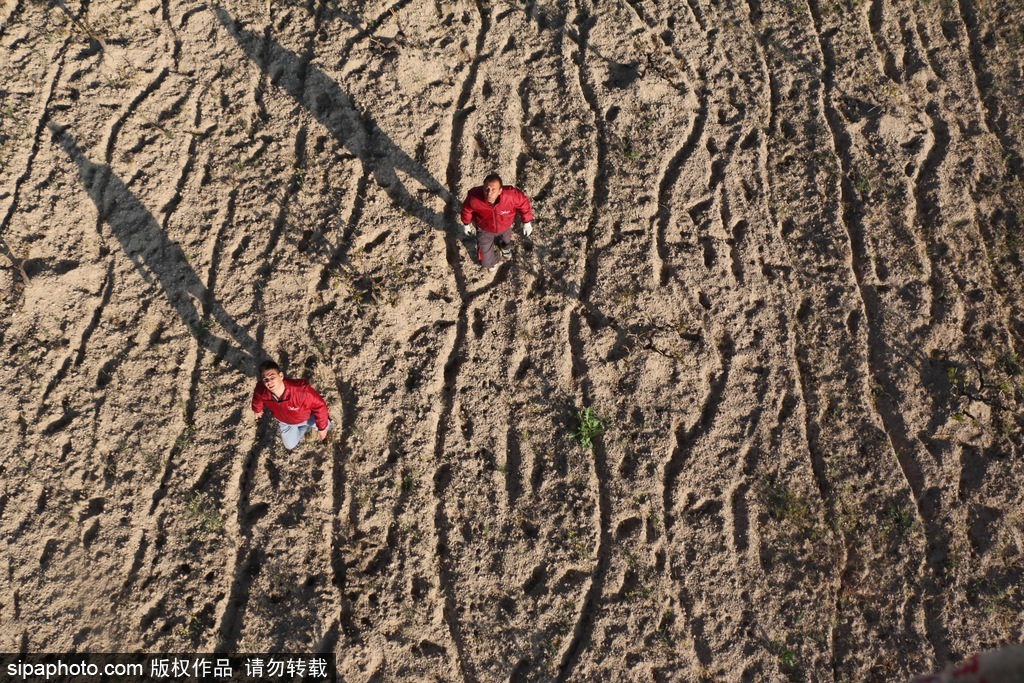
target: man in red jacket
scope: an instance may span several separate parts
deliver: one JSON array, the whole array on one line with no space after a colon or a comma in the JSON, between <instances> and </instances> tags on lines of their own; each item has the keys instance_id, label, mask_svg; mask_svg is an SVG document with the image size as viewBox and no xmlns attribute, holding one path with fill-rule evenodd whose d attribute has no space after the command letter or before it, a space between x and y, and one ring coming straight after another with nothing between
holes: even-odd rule
<instances>
[{"instance_id":1,"label":"man in red jacket","mask_svg":"<svg viewBox=\"0 0 1024 683\"><path fill-rule=\"evenodd\" d=\"M276 363L268 360L259 365L259 379L253 393L252 402L252 409L258 419L263 413L265 407L277 421L282 440L286 449L291 450L297 445L304 434L315 426L318 438L324 441L331 426L325 401L307 381L286 378Z\"/></svg>"},{"instance_id":2,"label":"man in red jacket","mask_svg":"<svg viewBox=\"0 0 1024 683\"><path fill-rule=\"evenodd\" d=\"M460 218L467 236L473 236L473 223L477 229L478 256L484 268L492 273L497 267L497 256L495 252L495 240L503 258L511 257L511 230L516 213L520 215L523 222L523 236L527 237L531 234L533 216L529 200L522 192L512 186L503 186L501 178L496 174L490 174L484 180L484 184L470 190L462 205Z\"/></svg>"}]
</instances>

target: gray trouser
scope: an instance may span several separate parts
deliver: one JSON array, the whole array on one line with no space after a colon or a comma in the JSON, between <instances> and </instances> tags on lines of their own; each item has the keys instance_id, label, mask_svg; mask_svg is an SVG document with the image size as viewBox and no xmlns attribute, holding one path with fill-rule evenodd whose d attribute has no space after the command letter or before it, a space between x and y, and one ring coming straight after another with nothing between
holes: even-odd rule
<instances>
[{"instance_id":1,"label":"gray trouser","mask_svg":"<svg viewBox=\"0 0 1024 683\"><path fill-rule=\"evenodd\" d=\"M315 416L311 414L307 421L303 423L295 425L278 421L281 438L284 445L287 450L295 448L305 434L311 429L316 429ZM329 420L327 427L328 431L332 426Z\"/></svg>"},{"instance_id":2,"label":"gray trouser","mask_svg":"<svg viewBox=\"0 0 1024 683\"><path fill-rule=\"evenodd\" d=\"M500 233L492 233L477 229L478 258L484 268L489 268L493 267L497 264L498 260L494 245L495 241L503 248L507 248L511 245L512 239L512 227Z\"/></svg>"}]
</instances>

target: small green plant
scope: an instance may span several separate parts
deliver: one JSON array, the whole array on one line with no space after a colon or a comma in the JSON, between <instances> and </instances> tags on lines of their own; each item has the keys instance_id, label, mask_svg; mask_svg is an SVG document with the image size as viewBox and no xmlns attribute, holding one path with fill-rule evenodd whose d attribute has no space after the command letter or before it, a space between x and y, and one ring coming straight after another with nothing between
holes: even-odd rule
<instances>
[{"instance_id":1,"label":"small green plant","mask_svg":"<svg viewBox=\"0 0 1024 683\"><path fill-rule=\"evenodd\" d=\"M205 535L222 532L224 528L225 520L212 496L206 493L194 495L187 505L188 514L196 523L195 531L197 535Z\"/></svg>"},{"instance_id":2,"label":"small green plant","mask_svg":"<svg viewBox=\"0 0 1024 683\"><path fill-rule=\"evenodd\" d=\"M657 632L663 644L670 649L673 645L673 640L671 632L671 628L675 623L676 619L674 613L669 609L664 609L657 631Z\"/></svg>"},{"instance_id":3,"label":"small green plant","mask_svg":"<svg viewBox=\"0 0 1024 683\"><path fill-rule=\"evenodd\" d=\"M574 561L585 561L590 555L584 535L575 530L569 530L565 532L565 544L570 547Z\"/></svg>"},{"instance_id":4,"label":"small green plant","mask_svg":"<svg viewBox=\"0 0 1024 683\"><path fill-rule=\"evenodd\" d=\"M640 560L636 554L630 551L626 551L625 556L625 560L628 568L637 571L640 567Z\"/></svg>"},{"instance_id":5,"label":"small green plant","mask_svg":"<svg viewBox=\"0 0 1024 683\"><path fill-rule=\"evenodd\" d=\"M875 177L874 171L861 169L854 171L851 175L851 180L855 188L860 195L862 199L867 197L871 192L873 188L873 181Z\"/></svg>"},{"instance_id":6,"label":"small green plant","mask_svg":"<svg viewBox=\"0 0 1024 683\"><path fill-rule=\"evenodd\" d=\"M780 521L788 521L800 530L811 524L811 508L805 499L778 479L777 475L771 475L765 479L761 487L760 496L771 517Z\"/></svg>"},{"instance_id":7,"label":"small green plant","mask_svg":"<svg viewBox=\"0 0 1024 683\"><path fill-rule=\"evenodd\" d=\"M408 468L404 468L400 478L397 483L397 488L400 494L408 495L414 492L418 486L412 470Z\"/></svg>"},{"instance_id":8,"label":"small green plant","mask_svg":"<svg viewBox=\"0 0 1024 683\"><path fill-rule=\"evenodd\" d=\"M197 614L192 614L190 617L176 627L175 632L178 637L194 644L198 643L198 641L204 629L203 625Z\"/></svg>"},{"instance_id":9,"label":"small green plant","mask_svg":"<svg viewBox=\"0 0 1024 683\"><path fill-rule=\"evenodd\" d=\"M1016 353L1008 353L1001 359L1000 364L1005 372L1009 375L1015 377L1024 374L1024 364Z\"/></svg>"},{"instance_id":10,"label":"small green plant","mask_svg":"<svg viewBox=\"0 0 1024 683\"><path fill-rule=\"evenodd\" d=\"M191 443L193 439L195 431L194 425L188 425L179 436L176 440L174 447L176 451L180 452L186 449Z\"/></svg>"},{"instance_id":11,"label":"small green plant","mask_svg":"<svg viewBox=\"0 0 1024 683\"><path fill-rule=\"evenodd\" d=\"M572 435L573 439L585 450L591 450L593 447L593 439L604 431L605 427L593 409L588 406L577 412L577 417L578 423Z\"/></svg>"},{"instance_id":12,"label":"small green plant","mask_svg":"<svg viewBox=\"0 0 1024 683\"><path fill-rule=\"evenodd\" d=\"M889 508L888 512L893 525L893 529L900 535L905 535L910 532L917 526L917 522L912 511L905 509L901 506L893 504Z\"/></svg>"},{"instance_id":13,"label":"small green plant","mask_svg":"<svg viewBox=\"0 0 1024 683\"><path fill-rule=\"evenodd\" d=\"M619 150L623 158L635 164L641 159L642 155L641 151L635 147L633 138L629 137L625 137L620 140Z\"/></svg>"},{"instance_id":14,"label":"small green plant","mask_svg":"<svg viewBox=\"0 0 1024 683\"><path fill-rule=\"evenodd\" d=\"M213 320L205 319L190 327L193 337L201 341L207 337L214 324Z\"/></svg>"}]
</instances>

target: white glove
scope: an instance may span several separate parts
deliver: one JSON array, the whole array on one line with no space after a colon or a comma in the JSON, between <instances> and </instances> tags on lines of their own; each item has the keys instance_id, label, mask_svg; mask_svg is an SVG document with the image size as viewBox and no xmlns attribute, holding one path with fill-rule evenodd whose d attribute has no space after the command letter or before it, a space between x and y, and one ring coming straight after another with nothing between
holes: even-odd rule
<instances>
[{"instance_id":1,"label":"white glove","mask_svg":"<svg viewBox=\"0 0 1024 683\"><path fill-rule=\"evenodd\" d=\"M462 226L466 236L472 236L476 233L473 225L471 222L470 224L466 224Z\"/></svg>"},{"instance_id":2,"label":"white glove","mask_svg":"<svg viewBox=\"0 0 1024 683\"><path fill-rule=\"evenodd\" d=\"M531 235L533 228L531 222L524 222L522 228L523 228L522 232L524 237L528 237Z\"/></svg>"}]
</instances>

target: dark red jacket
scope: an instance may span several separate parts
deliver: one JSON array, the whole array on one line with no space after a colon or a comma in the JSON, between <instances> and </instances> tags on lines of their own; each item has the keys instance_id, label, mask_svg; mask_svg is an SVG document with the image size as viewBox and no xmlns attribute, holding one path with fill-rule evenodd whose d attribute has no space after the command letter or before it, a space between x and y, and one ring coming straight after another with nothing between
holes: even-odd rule
<instances>
[{"instance_id":1,"label":"dark red jacket","mask_svg":"<svg viewBox=\"0 0 1024 683\"><path fill-rule=\"evenodd\" d=\"M284 378L285 390L280 401L274 398L270 391L262 382L258 382L253 392L252 409L255 413L261 413L265 407L275 419L283 423L295 425L305 423L311 414L315 415L316 428L321 431L328 426L328 408L323 398L305 380Z\"/></svg>"},{"instance_id":2,"label":"dark red jacket","mask_svg":"<svg viewBox=\"0 0 1024 683\"><path fill-rule=\"evenodd\" d=\"M479 229L491 233L502 233L512 226L517 211L521 216L523 222L530 222L534 219L528 197L513 186L504 186L496 204L492 205L486 200L483 186L478 186L469 191L461 209L461 220L464 225L474 222Z\"/></svg>"}]
</instances>

